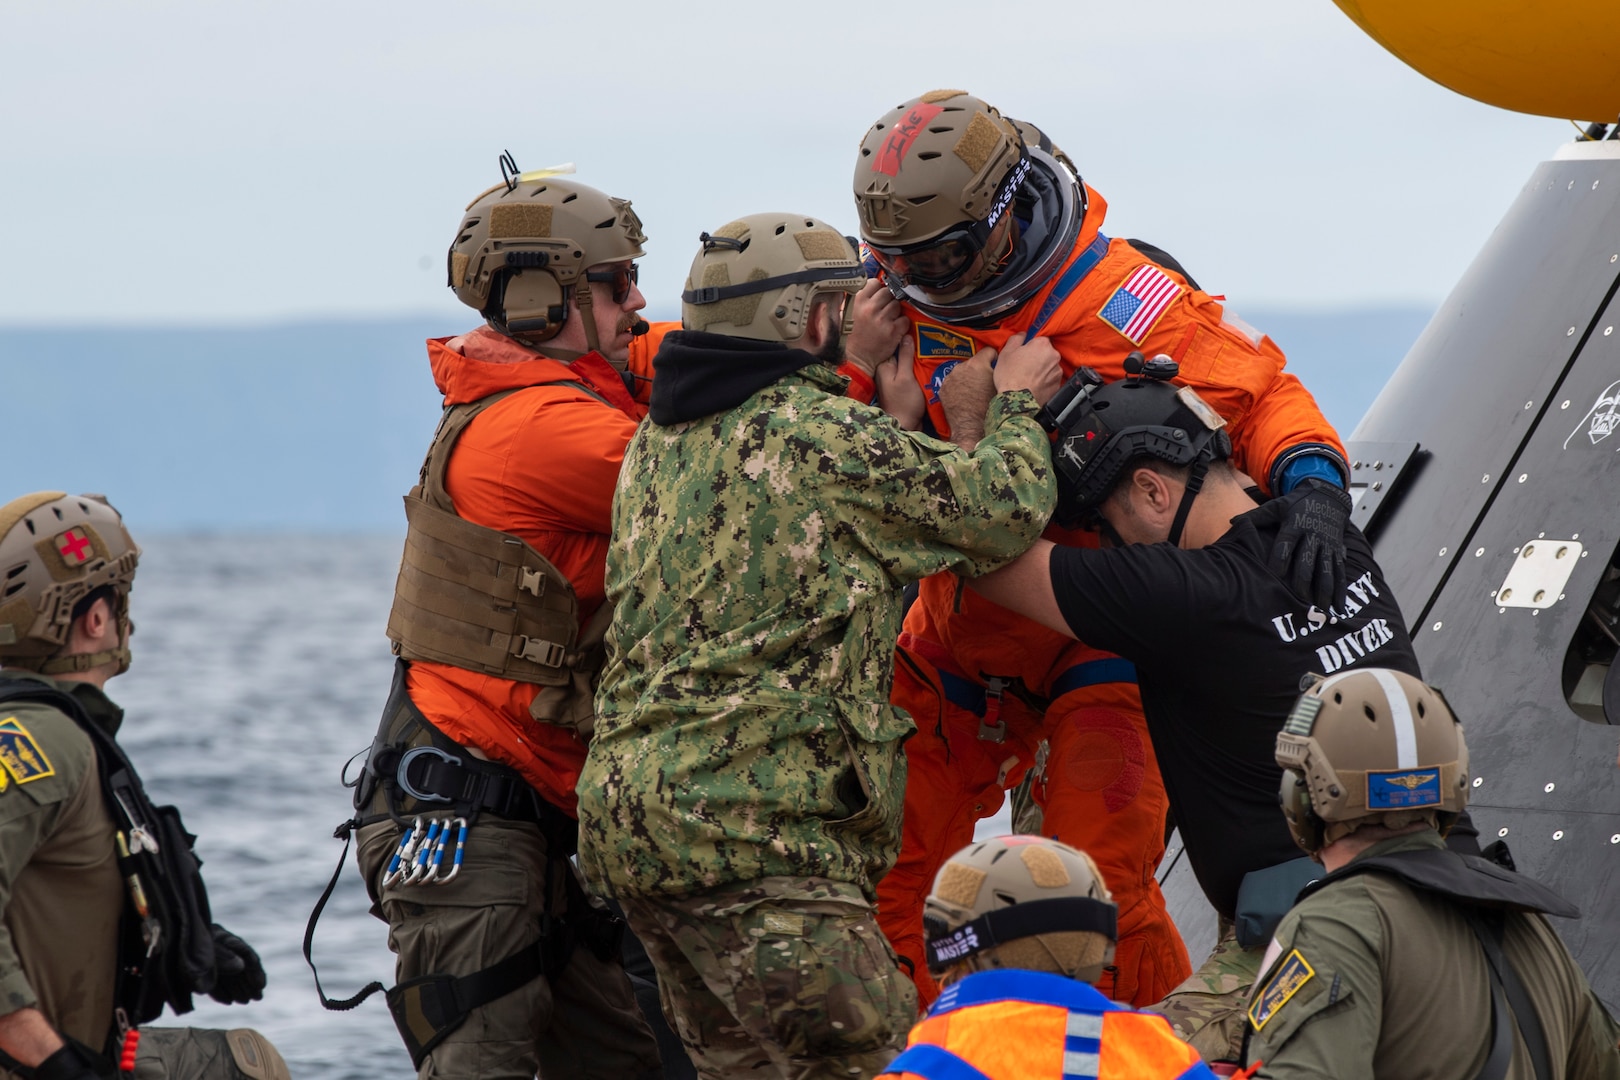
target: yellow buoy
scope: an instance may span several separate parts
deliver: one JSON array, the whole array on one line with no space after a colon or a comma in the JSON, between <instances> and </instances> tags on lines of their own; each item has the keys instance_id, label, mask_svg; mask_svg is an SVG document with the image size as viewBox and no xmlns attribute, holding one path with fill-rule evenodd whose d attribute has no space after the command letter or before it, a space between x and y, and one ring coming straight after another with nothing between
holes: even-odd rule
<instances>
[{"instance_id":1,"label":"yellow buoy","mask_svg":"<svg viewBox=\"0 0 1620 1080\"><path fill-rule=\"evenodd\" d=\"M1558 118L1611 121L1620 116L1620 0L1335 0L1338 6L1380 45L1423 75L1459 93L1505 109Z\"/></svg>"}]
</instances>

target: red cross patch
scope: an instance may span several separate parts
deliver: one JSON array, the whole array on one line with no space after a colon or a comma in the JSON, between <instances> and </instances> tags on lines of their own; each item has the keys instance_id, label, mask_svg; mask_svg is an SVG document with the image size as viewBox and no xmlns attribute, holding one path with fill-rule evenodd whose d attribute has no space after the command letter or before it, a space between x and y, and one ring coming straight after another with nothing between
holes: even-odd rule
<instances>
[{"instance_id":1,"label":"red cross patch","mask_svg":"<svg viewBox=\"0 0 1620 1080\"><path fill-rule=\"evenodd\" d=\"M94 552L90 539L81 527L74 527L56 537L54 543L65 564L71 567L77 567L88 561Z\"/></svg>"}]
</instances>

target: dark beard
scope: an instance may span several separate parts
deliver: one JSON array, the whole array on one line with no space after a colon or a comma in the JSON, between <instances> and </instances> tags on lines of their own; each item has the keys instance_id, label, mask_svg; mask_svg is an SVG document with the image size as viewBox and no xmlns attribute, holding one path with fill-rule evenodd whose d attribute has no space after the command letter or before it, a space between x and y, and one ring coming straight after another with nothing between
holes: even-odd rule
<instances>
[{"instance_id":1,"label":"dark beard","mask_svg":"<svg viewBox=\"0 0 1620 1080\"><path fill-rule=\"evenodd\" d=\"M835 369L842 363L844 356L844 348L842 342L842 326L838 323L833 321L831 335L821 349L814 354L819 362Z\"/></svg>"}]
</instances>

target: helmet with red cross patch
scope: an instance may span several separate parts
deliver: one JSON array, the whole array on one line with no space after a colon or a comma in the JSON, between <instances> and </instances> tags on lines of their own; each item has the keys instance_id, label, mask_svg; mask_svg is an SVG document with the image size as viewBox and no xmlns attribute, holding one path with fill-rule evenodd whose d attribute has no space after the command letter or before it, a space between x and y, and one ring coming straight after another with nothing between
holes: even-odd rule
<instances>
[{"instance_id":1,"label":"helmet with red cross patch","mask_svg":"<svg viewBox=\"0 0 1620 1080\"><path fill-rule=\"evenodd\" d=\"M85 670L118 659L120 672L128 667L128 599L140 552L118 513L102 495L77 495L48 491L22 496L0 507L0 663L49 675ZM118 649L67 657L61 657L77 605L103 588L108 590L120 627Z\"/></svg>"}]
</instances>

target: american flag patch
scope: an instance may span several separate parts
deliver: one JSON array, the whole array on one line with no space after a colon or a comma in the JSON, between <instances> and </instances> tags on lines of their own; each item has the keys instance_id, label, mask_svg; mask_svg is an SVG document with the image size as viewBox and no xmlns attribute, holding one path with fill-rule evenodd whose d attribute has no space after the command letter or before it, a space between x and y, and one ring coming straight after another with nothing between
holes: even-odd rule
<instances>
[{"instance_id":1,"label":"american flag patch","mask_svg":"<svg viewBox=\"0 0 1620 1080\"><path fill-rule=\"evenodd\" d=\"M1183 291L1182 287L1154 265L1143 265L1133 272L1123 285L1117 289L1099 313L1100 318L1118 331L1133 344L1140 344L1167 307Z\"/></svg>"}]
</instances>

